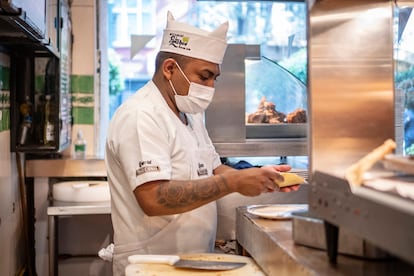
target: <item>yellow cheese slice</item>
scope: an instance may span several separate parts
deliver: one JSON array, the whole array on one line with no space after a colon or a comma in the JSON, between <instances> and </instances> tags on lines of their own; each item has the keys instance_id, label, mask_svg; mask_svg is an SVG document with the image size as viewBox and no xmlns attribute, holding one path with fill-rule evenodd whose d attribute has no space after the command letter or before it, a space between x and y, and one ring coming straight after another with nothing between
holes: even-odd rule
<instances>
[{"instance_id":1,"label":"yellow cheese slice","mask_svg":"<svg viewBox=\"0 0 414 276\"><path fill-rule=\"evenodd\" d=\"M280 188L299 184L303 184L305 181L306 180L302 177L294 173L286 172L280 172L280 174L284 177L284 181L282 182L275 181L275 182Z\"/></svg>"}]
</instances>

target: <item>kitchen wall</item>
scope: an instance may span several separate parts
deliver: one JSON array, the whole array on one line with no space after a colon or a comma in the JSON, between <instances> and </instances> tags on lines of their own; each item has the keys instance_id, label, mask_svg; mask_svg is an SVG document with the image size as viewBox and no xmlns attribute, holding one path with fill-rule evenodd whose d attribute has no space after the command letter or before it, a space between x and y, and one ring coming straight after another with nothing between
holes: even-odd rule
<instances>
[{"instance_id":1,"label":"kitchen wall","mask_svg":"<svg viewBox=\"0 0 414 276\"><path fill-rule=\"evenodd\" d=\"M21 210L21 203L19 193L18 176L16 162L16 155L10 152L10 61L9 56L0 51L0 243L1 247L0 270L0 275L14 275L22 269L24 256L22 219Z\"/></svg>"},{"instance_id":2,"label":"kitchen wall","mask_svg":"<svg viewBox=\"0 0 414 276\"><path fill-rule=\"evenodd\" d=\"M72 31L74 39L73 43L72 62L71 91L73 120L72 141L76 140L76 136L79 129L82 131L87 142L87 146L86 155L95 155L97 146L95 136L95 123L98 119L97 117L96 106L99 102L99 94L95 93L98 82L95 77L96 59L96 9L94 0L73 0L71 7ZM73 145L69 153L73 154Z\"/></svg>"}]
</instances>

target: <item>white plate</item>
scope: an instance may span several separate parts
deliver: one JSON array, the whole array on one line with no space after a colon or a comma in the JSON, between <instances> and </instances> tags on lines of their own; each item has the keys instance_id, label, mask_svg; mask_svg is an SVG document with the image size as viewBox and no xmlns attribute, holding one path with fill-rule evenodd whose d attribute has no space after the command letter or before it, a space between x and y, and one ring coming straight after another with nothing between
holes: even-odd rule
<instances>
[{"instance_id":1,"label":"white plate","mask_svg":"<svg viewBox=\"0 0 414 276\"><path fill-rule=\"evenodd\" d=\"M391 154L389 154L384 157L383 163L385 168L389 170L392 170L406 173L410 174L414 174L414 160L412 159L408 156L397 155Z\"/></svg>"},{"instance_id":2,"label":"white plate","mask_svg":"<svg viewBox=\"0 0 414 276\"><path fill-rule=\"evenodd\" d=\"M303 212L308 210L308 204L276 204L274 205L256 205L247 207L247 212L254 215L264 218L271 219L288 219L292 218L292 212Z\"/></svg>"}]
</instances>

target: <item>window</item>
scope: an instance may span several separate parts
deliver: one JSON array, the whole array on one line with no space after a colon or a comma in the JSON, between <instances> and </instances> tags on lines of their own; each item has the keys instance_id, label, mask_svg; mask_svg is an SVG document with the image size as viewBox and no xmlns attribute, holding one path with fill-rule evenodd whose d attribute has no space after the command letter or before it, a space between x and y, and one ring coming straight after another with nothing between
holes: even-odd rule
<instances>
[{"instance_id":1,"label":"window","mask_svg":"<svg viewBox=\"0 0 414 276\"><path fill-rule=\"evenodd\" d=\"M414 14L412 13L413 7L401 7L395 9L394 22L394 43L395 75L396 116L396 124L397 128L396 133L396 137L404 137L403 142L403 154L408 155L414 155L414 46ZM398 127L402 125L402 130L400 131ZM400 105L404 108L399 108Z\"/></svg>"}]
</instances>

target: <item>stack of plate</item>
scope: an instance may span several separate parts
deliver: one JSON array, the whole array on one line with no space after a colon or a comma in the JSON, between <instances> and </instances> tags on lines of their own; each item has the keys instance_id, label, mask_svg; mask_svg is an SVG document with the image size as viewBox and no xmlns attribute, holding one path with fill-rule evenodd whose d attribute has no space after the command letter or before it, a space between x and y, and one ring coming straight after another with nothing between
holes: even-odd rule
<instances>
[{"instance_id":1,"label":"stack of plate","mask_svg":"<svg viewBox=\"0 0 414 276\"><path fill-rule=\"evenodd\" d=\"M53 185L53 199L58 201L71 202L95 202L110 201L110 194L108 182L104 181L69 181L67 182L63 182L57 183Z\"/></svg>"}]
</instances>

